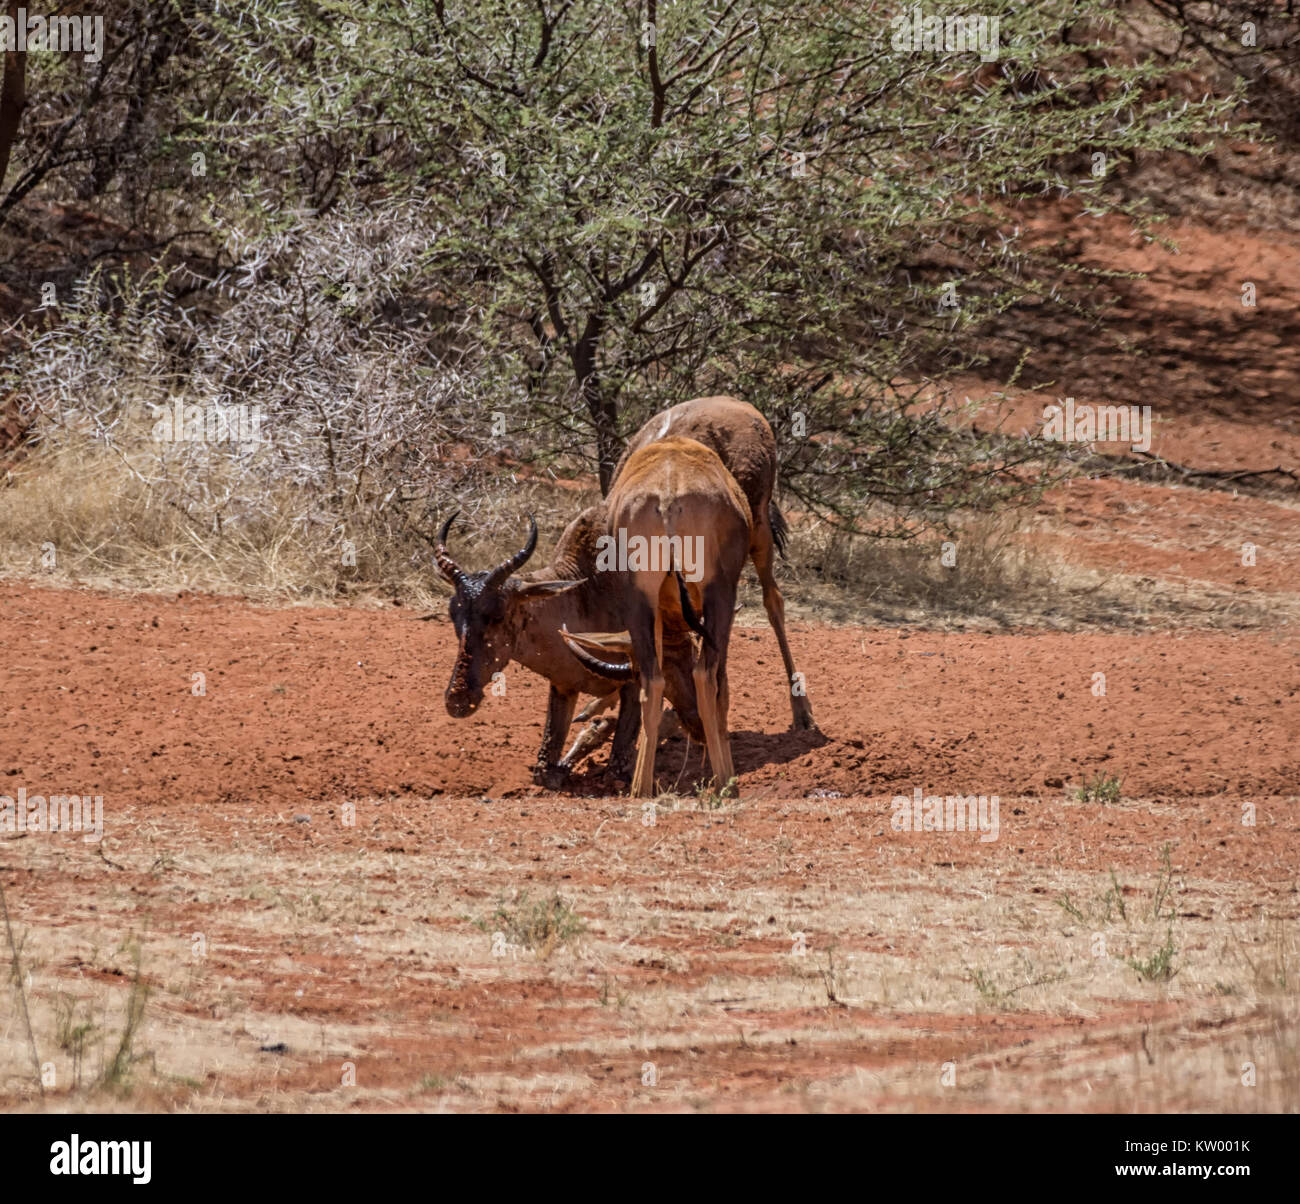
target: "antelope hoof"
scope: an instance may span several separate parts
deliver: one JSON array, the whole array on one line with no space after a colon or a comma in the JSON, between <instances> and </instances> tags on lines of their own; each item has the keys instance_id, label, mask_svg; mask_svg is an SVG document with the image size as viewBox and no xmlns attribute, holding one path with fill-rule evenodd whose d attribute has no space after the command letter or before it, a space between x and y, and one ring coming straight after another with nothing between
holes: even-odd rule
<instances>
[{"instance_id":1,"label":"antelope hoof","mask_svg":"<svg viewBox=\"0 0 1300 1204\"><path fill-rule=\"evenodd\" d=\"M567 785L571 776L571 770L569 766L561 764L553 765L539 765L534 767L532 776L535 783L549 789L561 789Z\"/></svg>"},{"instance_id":2,"label":"antelope hoof","mask_svg":"<svg viewBox=\"0 0 1300 1204\"><path fill-rule=\"evenodd\" d=\"M818 730L810 708L806 704L795 709L793 720L793 729L798 730L814 731Z\"/></svg>"}]
</instances>

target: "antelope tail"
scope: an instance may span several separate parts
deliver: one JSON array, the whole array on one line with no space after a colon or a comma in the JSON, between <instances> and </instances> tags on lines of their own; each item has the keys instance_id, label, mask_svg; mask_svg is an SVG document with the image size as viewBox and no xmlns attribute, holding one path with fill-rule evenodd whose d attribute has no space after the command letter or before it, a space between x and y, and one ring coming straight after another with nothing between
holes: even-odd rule
<instances>
[{"instance_id":1,"label":"antelope tail","mask_svg":"<svg viewBox=\"0 0 1300 1204\"><path fill-rule=\"evenodd\" d=\"M784 559L786 558L786 548L789 536L789 527L787 522L777 505L774 499L769 502L769 522L773 536L773 541L779 555Z\"/></svg>"}]
</instances>

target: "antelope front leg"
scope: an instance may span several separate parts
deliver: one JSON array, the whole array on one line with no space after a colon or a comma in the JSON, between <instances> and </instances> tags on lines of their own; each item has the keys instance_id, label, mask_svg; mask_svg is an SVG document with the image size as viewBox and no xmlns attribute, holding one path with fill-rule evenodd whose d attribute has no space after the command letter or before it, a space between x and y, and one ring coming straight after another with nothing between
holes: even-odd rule
<instances>
[{"instance_id":1,"label":"antelope front leg","mask_svg":"<svg viewBox=\"0 0 1300 1204\"><path fill-rule=\"evenodd\" d=\"M534 779L537 783L552 789L561 787L568 778L568 767L560 764L560 753L576 707L577 694L562 694L556 687L552 686L549 691L546 723L541 747L533 774Z\"/></svg>"},{"instance_id":2,"label":"antelope front leg","mask_svg":"<svg viewBox=\"0 0 1300 1204\"><path fill-rule=\"evenodd\" d=\"M614 717L603 716L591 720L578 734L560 762L560 767L570 772L574 769L613 734L615 723Z\"/></svg>"},{"instance_id":3,"label":"antelope front leg","mask_svg":"<svg viewBox=\"0 0 1300 1204\"><path fill-rule=\"evenodd\" d=\"M640 722L640 707L639 688L636 681L630 681L621 688L619 698L620 707L607 768L610 775L616 782L629 780L632 758Z\"/></svg>"},{"instance_id":4,"label":"antelope front leg","mask_svg":"<svg viewBox=\"0 0 1300 1204\"><path fill-rule=\"evenodd\" d=\"M574 722L587 724L578 734L560 762L560 767L572 771L607 739L614 728L614 719L603 714L616 702L618 696L616 691L601 697L595 697L577 716Z\"/></svg>"}]
</instances>

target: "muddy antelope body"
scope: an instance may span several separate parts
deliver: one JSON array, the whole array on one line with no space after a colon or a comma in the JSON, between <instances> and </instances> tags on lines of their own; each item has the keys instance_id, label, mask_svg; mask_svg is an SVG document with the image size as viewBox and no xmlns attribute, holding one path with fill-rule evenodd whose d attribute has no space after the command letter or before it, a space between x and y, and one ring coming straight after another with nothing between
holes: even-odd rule
<instances>
[{"instance_id":1,"label":"muddy antelope body","mask_svg":"<svg viewBox=\"0 0 1300 1204\"><path fill-rule=\"evenodd\" d=\"M454 588L449 610L458 641L457 656L444 697L448 714L461 719L475 713L493 676L513 660L547 679L549 686L547 718L533 777L550 787L561 785L573 766L613 732L609 769L614 778L627 778L639 715L635 682L625 684L593 672L574 658L563 641L562 631L623 629L625 621L608 574L596 572L599 541L607 529L604 506L586 508L565 529L548 566L525 573L520 572L536 548L538 530L530 517L530 535L519 552L491 570L469 574L449 554L446 543L454 515L444 522L434 546L436 567ZM703 741L689 674L689 641L684 627L669 638L669 696L686 731ZM560 755L581 694L597 695L601 705L590 710L598 711L620 701L618 722L602 720L600 726L582 733L565 756Z\"/></svg>"}]
</instances>

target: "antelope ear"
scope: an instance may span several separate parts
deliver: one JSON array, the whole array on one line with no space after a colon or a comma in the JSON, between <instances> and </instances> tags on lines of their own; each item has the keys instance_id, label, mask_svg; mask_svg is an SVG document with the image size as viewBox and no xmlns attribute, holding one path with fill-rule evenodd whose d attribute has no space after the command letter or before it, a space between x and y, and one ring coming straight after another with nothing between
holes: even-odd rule
<instances>
[{"instance_id":1,"label":"antelope ear","mask_svg":"<svg viewBox=\"0 0 1300 1204\"><path fill-rule=\"evenodd\" d=\"M614 633L570 633L566 629L561 632L566 640L590 651L605 655L618 655L630 660L632 656L632 645L629 633L625 631Z\"/></svg>"},{"instance_id":2,"label":"antelope ear","mask_svg":"<svg viewBox=\"0 0 1300 1204\"><path fill-rule=\"evenodd\" d=\"M511 587L511 594L520 601L527 602L569 591L585 583L586 578L577 580L557 580L537 582L521 582Z\"/></svg>"}]
</instances>

